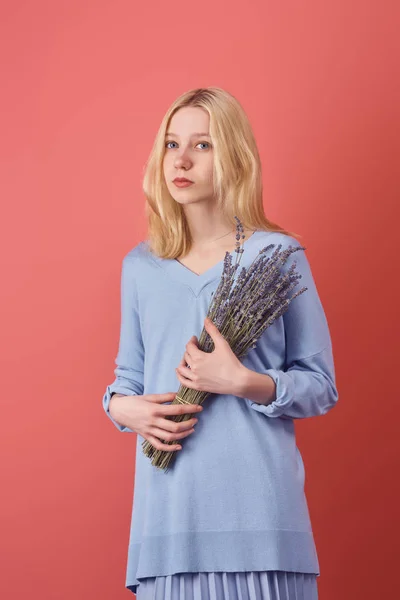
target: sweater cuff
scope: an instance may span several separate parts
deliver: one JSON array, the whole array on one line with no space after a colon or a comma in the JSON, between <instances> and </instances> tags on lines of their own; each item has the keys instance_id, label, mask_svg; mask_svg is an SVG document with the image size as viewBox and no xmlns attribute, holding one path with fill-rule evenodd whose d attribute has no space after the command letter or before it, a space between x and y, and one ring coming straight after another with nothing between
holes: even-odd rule
<instances>
[{"instance_id":1,"label":"sweater cuff","mask_svg":"<svg viewBox=\"0 0 400 600\"><path fill-rule=\"evenodd\" d=\"M137 395L129 389L122 386L116 386L110 385L106 387L106 391L103 397L103 407L106 414L118 430L122 432L129 432L134 433L134 431L127 427L120 425L111 415L109 411L109 406L111 398L111 393L117 393L125 395Z\"/></svg>"},{"instance_id":2,"label":"sweater cuff","mask_svg":"<svg viewBox=\"0 0 400 600\"><path fill-rule=\"evenodd\" d=\"M295 397L294 382L292 378L282 371L274 369L270 369L263 371L263 374L269 375L274 381L276 385L276 399L271 403L267 405L261 404L258 403L246 398L246 400L253 409L270 417L282 417L290 420L293 418L282 414L293 404Z\"/></svg>"}]
</instances>

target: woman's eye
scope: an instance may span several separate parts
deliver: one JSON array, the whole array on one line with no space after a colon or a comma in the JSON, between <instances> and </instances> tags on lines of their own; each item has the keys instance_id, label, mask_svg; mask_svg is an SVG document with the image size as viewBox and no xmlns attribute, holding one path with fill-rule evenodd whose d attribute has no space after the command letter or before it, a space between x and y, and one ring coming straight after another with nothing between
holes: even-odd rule
<instances>
[{"instance_id":1,"label":"woman's eye","mask_svg":"<svg viewBox=\"0 0 400 600\"><path fill-rule=\"evenodd\" d=\"M169 141L167 141L165 145L165 146L167 149L169 144L173 144L177 142ZM204 146L204 144L210 146L210 143L208 142L199 142L197 145L203 144Z\"/></svg>"}]
</instances>

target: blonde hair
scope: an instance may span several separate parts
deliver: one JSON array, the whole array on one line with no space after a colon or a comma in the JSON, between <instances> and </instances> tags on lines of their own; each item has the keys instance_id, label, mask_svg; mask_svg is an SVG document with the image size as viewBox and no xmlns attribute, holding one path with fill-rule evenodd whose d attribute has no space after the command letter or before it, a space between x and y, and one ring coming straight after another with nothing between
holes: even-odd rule
<instances>
[{"instance_id":1,"label":"blonde hair","mask_svg":"<svg viewBox=\"0 0 400 600\"><path fill-rule=\"evenodd\" d=\"M257 229L280 232L295 237L303 237L285 230L265 216L263 207L262 188L261 163L254 135L245 111L235 97L219 87L196 88L184 93L173 102L163 118L155 139L150 155L145 165L142 185L145 196L145 213L148 220L148 241L150 251L162 258L175 258L186 255L192 244L190 233L182 206L174 200L167 187L163 171L163 161L165 149L165 137L171 118L180 108L189 106L200 107L208 112L210 119L210 134L214 150L214 165L213 170L214 194L219 207L235 230L237 216L245 229Z\"/></svg>"}]
</instances>

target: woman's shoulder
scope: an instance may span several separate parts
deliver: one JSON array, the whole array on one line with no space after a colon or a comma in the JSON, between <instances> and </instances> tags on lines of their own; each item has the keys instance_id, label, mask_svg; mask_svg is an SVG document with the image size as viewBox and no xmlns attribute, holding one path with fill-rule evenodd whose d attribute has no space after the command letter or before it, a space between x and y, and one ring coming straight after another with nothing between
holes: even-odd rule
<instances>
[{"instance_id":1,"label":"woman's shoulder","mask_svg":"<svg viewBox=\"0 0 400 600\"><path fill-rule=\"evenodd\" d=\"M125 262L129 262L134 261L146 256L147 254L146 242L144 241L140 241L124 255L123 259Z\"/></svg>"},{"instance_id":2,"label":"woman's shoulder","mask_svg":"<svg viewBox=\"0 0 400 600\"><path fill-rule=\"evenodd\" d=\"M262 241L267 241L272 244L277 245L281 244L282 248L286 248L290 246L302 246L302 243L297 239L289 234L283 232L271 230L263 230L259 229L258 232L261 237Z\"/></svg>"}]
</instances>

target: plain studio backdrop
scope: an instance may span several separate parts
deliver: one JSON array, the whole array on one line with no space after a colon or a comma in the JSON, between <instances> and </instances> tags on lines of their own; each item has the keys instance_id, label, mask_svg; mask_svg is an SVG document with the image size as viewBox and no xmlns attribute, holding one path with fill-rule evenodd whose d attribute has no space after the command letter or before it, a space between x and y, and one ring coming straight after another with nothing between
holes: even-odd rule
<instances>
[{"instance_id":1,"label":"plain studio backdrop","mask_svg":"<svg viewBox=\"0 0 400 600\"><path fill-rule=\"evenodd\" d=\"M321 568L318 584L320 600L394 598L398 592L399 499L395 487L398 472L399 360L398 278L399 180L399 5L393 1L303 1L236 3L214 2L175 4L161 2L137 3L119 0L54 2L17 0L2 4L0 17L1 105L1 360L1 560L0 597L8 600L121 599L133 596L124 587L133 486L136 434L120 434L105 416L101 403L105 387L112 379L119 334L121 257L147 234L140 177L161 118L174 97L194 87L217 85L234 94L244 106L254 128L263 163L264 203L266 215L286 228L301 234L330 326L340 401L328 415L296 421L297 442L306 466L306 491Z\"/></svg>"}]
</instances>

